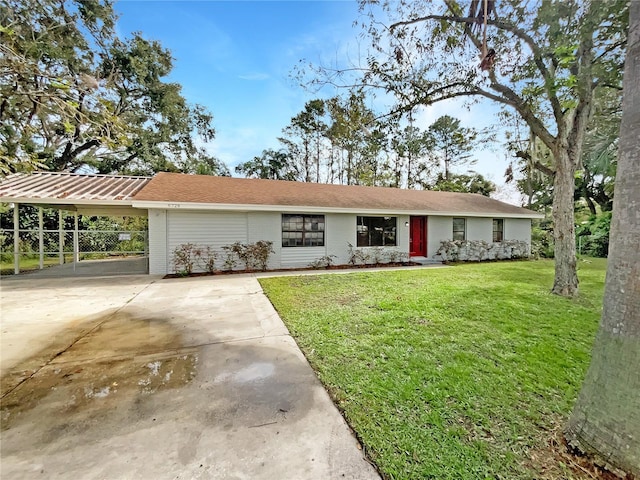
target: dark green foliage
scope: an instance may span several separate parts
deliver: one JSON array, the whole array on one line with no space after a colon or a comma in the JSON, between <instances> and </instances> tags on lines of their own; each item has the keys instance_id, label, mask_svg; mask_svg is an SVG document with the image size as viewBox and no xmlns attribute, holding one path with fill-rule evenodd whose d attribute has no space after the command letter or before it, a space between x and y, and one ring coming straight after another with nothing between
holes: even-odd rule
<instances>
[{"instance_id":1,"label":"dark green foliage","mask_svg":"<svg viewBox=\"0 0 640 480\"><path fill-rule=\"evenodd\" d=\"M298 179L298 172L288 151L282 149L278 151L271 149L267 149L262 152L261 156L254 157L253 160L241 163L234 168L236 172L242 174L248 178L255 178L292 181Z\"/></svg>"},{"instance_id":2,"label":"dark green foliage","mask_svg":"<svg viewBox=\"0 0 640 480\"><path fill-rule=\"evenodd\" d=\"M533 220L531 240L531 256L534 258L554 258L554 240L551 220L546 219L541 220Z\"/></svg>"},{"instance_id":3,"label":"dark green foliage","mask_svg":"<svg viewBox=\"0 0 640 480\"><path fill-rule=\"evenodd\" d=\"M116 17L110 0L7 0L0 11L0 39L3 47L0 61L0 175L37 168L75 171L87 165L101 173L151 174L157 171L179 171L189 173L228 174L226 167L208 154L195 140L196 134L205 144L215 135L211 114L200 105L189 105L181 94L181 86L166 80L173 67L171 53L157 42L146 40L138 33L127 39L118 39L114 27Z\"/></svg>"},{"instance_id":4,"label":"dark green foliage","mask_svg":"<svg viewBox=\"0 0 640 480\"><path fill-rule=\"evenodd\" d=\"M578 245L578 253L590 257L607 257L609 246L609 234L610 230L612 213L610 211L603 212L598 215L591 215L588 219L579 225L576 232Z\"/></svg>"},{"instance_id":5,"label":"dark green foliage","mask_svg":"<svg viewBox=\"0 0 640 480\"><path fill-rule=\"evenodd\" d=\"M492 193L496 191L496 186L492 181L487 180L483 175L476 173L470 174L450 174L447 180L443 175L439 175L434 185L426 187L431 190L470 193L474 193L483 195L489 197Z\"/></svg>"}]
</instances>

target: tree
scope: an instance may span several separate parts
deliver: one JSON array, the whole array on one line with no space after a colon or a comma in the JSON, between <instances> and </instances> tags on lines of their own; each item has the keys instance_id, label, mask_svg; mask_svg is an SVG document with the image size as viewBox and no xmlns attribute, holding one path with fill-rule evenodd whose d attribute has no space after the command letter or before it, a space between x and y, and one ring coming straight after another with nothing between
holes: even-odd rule
<instances>
[{"instance_id":1,"label":"tree","mask_svg":"<svg viewBox=\"0 0 640 480\"><path fill-rule=\"evenodd\" d=\"M428 133L432 140L432 149L433 153L443 165L443 177L446 182L450 179L450 171L451 167L463 165L472 165L476 163L476 160L471 160L471 153L474 149L476 145L478 137L478 130L471 128L465 128L460 125L460 120L448 115L440 116L429 128Z\"/></svg>"},{"instance_id":2,"label":"tree","mask_svg":"<svg viewBox=\"0 0 640 480\"><path fill-rule=\"evenodd\" d=\"M596 204L600 207L601 211L608 212L612 209L617 160L621 113L621 95L619 91L610 89L599 89L594 100L594 113L585 137L582 165L582 174L576 179L576 196L584 199L592 215L597 215Z\"/></svg>"},{"instance_id":3,"label":"tree","mask_svg":"<svg viewBox=\"0 0 640 480\"><path fill-rule=\"evenodd\" d=\"M481 194L488 197L492 193L496 191L496 185L492 182L480 174L471 172L470 174L451 174L448 180L441 174L433 185L427 185L426 188L437 191L444 191Z\"/></svg>"},{"instance_id":4,"label":"tree","mask_svg":"<svg viewBox=\"0 0 640 480\"><path fill-rule=\"evenodd\" d=\"M146 40L137 34L124 41L115 35L115 14L109 0L6 0L0 14L0 97L0 166L5 173L34 167L74 171L88 165L100 173L152 173L159 170L188 171L200 162L214 173L225 172L224 165L209 156L194 138L197 133L205 144L215 136L211 114L202 107L188 105L181 93L180 85L163 80L172 70L172 55L157 42Z\"/></svg>"},{"instance_id":5,"label":"tree","mask_svg":"<svg viewBox=\"0 0 640 480\"><path fill-rule=\"evenodd\" d=\"M252 161L242 163L236 166L235 171L244 175L248 178L255 178L281 180L288 180L293 181L298 179L298 172L292 164L291 156L284 150L276 151L272 149L268 149L263 151L261 156L254 157Z\"/></svg>"},{"instance_id":6,"label":"tree","mask_svg":"<svg viewBox=\"0 0 640 480\"><path fill-rule=\"evenodd\" d=\"M361 173L367 171L367 167L361 160L366 156L365 151L368 147L368 141L377 127L374 112L365 105L365 96L360 92L350 92L348 97L344 99L335 96L327 102L327 107L331 121L327 134L331 139L333 145L341 150L341 156L346 158L342 165L340 183L349 185L362 183Z\"/></svg>"},{"instance_id":7,"label":"tree","mask_svg":"<svg viewBox=\"0 0 640 480\"><path fill-rule=\"evenodd\" d=\"M600 464L617 468L640 477L640 344L640 215L640 139L638 135L640 128L640 2L631 2L629 46L624 72L624 94L616 188L602 317L592 354L592 360L566 432L567 442L580 450L596 457Z\"/></svg>"},{"instance_id":8,"label":"tree","mask_svg":"<svg viewBox=\"0 0 640 480\"><path fill-rule=\"evenodd\" d=\"M323 100L316 99L306 103L303 111L292 118L290 125L284 128L283 132L286 136L280 140L288 149L292 157L297 159L298 169L301 173L305 182L320 182L321 166L322 140L325 136L327 127L322 118L325 114L325 105Z\"/></svg>"},{"instance_id":9,"label":"tree","mask_svg":"<svg viewBox=\"0 0 640 480\"><path fill-rule=\"evenodd\" d=\"M395 181L394 186L398 188L402 186L402 171L406 169L406 188L413 189L418 184L424 184L428 182L431 176L436 169L433 159L429 155L433 149L433 139L428 131L423 131L414 126L410 115L409 120L409 124L402 128L398 122L393 122L393 129L390 145L391 151L395 154L396 158L394 171L395 177Z\"/></svg>"},{"instance_id":10,"label":"tree","mask_svg":"<svg viewBox=\"0 0 640 480\"><path fill-rule=\"evenodd\" d=\"M578 293L573 205L575 175L582 153L583 140L591 113L594 93L597 88L620 87L620 73L626 40L628 4L625 0L605 2L590 0L547 1L534 4L513 0L500 2L498 15L494 0L472 1L467 13L457 0L444 0L443 6L433 1L383 3L380 7L376 1L360 0L363 11L370 5L370 20L365 27L373 49L363 69L363 84L392 94L399 101L394 110L401 112L462 96L470 100L487 99L515 112L525 121L535 136L549 148L554 158L550 171L554 180L553 214L556 251L555 277L552 292L569 297ZM388 17L388 23L379 21L380 8ZM332 76L328 81L334 81L336 72L327 72Z\"/></svg>"}]
</instances>

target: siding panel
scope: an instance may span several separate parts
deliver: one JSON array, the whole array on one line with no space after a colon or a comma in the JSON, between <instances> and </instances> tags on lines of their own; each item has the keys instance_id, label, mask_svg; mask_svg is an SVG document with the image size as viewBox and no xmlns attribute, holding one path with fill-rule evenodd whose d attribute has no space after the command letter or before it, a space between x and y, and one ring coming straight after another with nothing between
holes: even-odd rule
<instances>
[{"instance_id":1,"label":"siding panel","mask_svg":"<svg viewBox=\"0 0 640 480\"><path fill-rule=\"evenodd\" d=\"M282 248L281 262L282 268L305 267L309 266L310 263L319 258L326 255L327 253L326 247L288 247L286 248Z\"/></svg>"},{"instance_id":2,"label":"siding panel","mask_svg":"<svg viewBox=\"0 0 640 480\"><path fill-rule=\"evenodd\" d=\"M428 218L428 257L433 258L440 247L441 241L453 239L453 222L452 217L430 215Z\"/></svg>"},{"instance_id":3,"label":"siding panel","mask_svg":"<svg viewBox=\"0 0 640 480\"><path fill-rule=\"evenodd\" d=\"M471 217L466 217L467 234L466 239L476 241L484 241L492 244L493 236L493 218Z\"/></svg>"},{"instance_id":4,"label":"siding panel","mask_svg":"<svg viewBox=\"0 0 640 480\"><path fill-rule=\"evenodd\" d=\"M507 240L517 240L524 241L531 245L531 219L524 219L506 218L504 226L504 238Z\"/></svg>"},{"instance_id":5,"label":"siding panel","mask_svg":"<svg viewBox=\"0 0 640 480\"><path fill-rule=\"evenodd\" d=\"M181 244L190 243L209 246L218 251L223 246L238 242L246 243L248 234L247 214L241 212L225 213L217 212L213 213L189 211L167 211L167 263L169 270L173 272L172 259L172 251Z\"/></svg>"},{"instance_id":6,"label":"siding panel","mask_svg":"<svg viewBox=\"0 0 640 480\"><path fill-rule=\"evenodd\" d=\"M282 250L281 227L281 213L277 212L248 212L248 243L254 243L261 240L273 242L273 247L274 253L270 255L268 268L271 269L281 268L281 254Z\"/></svg>"},{"instance_id":7,"label":"siding panel","mask_svg":"<svg viewBox=\"0 0 640 480\"><path fill-rule=\"evenodd\" d=\"M150 209L148 213L149 239L149 274L164 274L168 273L167 264L167 221L166 210L154 209Z\"/></svg>"}]
</instances>

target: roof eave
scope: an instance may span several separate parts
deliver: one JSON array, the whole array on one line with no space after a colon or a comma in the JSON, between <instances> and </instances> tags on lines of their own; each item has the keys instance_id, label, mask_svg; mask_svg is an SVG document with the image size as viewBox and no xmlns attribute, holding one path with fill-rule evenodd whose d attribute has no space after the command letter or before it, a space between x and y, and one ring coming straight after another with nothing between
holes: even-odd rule
<instances>
[{"instance_id":1,"label":"roof eave","mask_svg":"<svg viewBox=\"0 0 640 480\"><path fill-rule=\"evenodd\" d=\"M533 219L544 218L544 214L532 213L507 213L494 211L480 212L448 211L392 209L372 209L317 206L238 204L175 202L140 200L134 199L132 203L133 208L180 210L234 211L243 212L253 211L268 212L307 213L337 213L383 215L396 215L400 214L422 216L430 215L439 216L484 217L511 218L528 218Z\"/></svg>"},{"instance_id":2,"label":"roof eave","mask_svg":"<svg viewBox=\"0 0 640 480\"><path fill-rule=\"evenodd\" d=\"M126 206L133 207L131 199L119 200L86 199L60 198L44 198L22 197L0 197L0 202L5 203L32 204L54 204L67 205L71 204L76 205L107 206Z\"/></svg>"}]
</instances>

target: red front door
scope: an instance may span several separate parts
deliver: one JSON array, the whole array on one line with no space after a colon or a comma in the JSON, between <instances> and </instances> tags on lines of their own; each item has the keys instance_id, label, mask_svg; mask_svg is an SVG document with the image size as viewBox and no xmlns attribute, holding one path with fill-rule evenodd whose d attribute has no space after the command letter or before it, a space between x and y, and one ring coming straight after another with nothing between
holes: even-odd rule
<instances>
[{"instance_id":1,"label":"red front door","mask_svg":"<svg viewBox=\"0 0 640 480\"><path fill-rule=\"evenodd\" d=\"M426 256L427 252L426 231L426 217L416 217L412 216L410 219L410 256Z\"/></svg>"}]
</instances>

